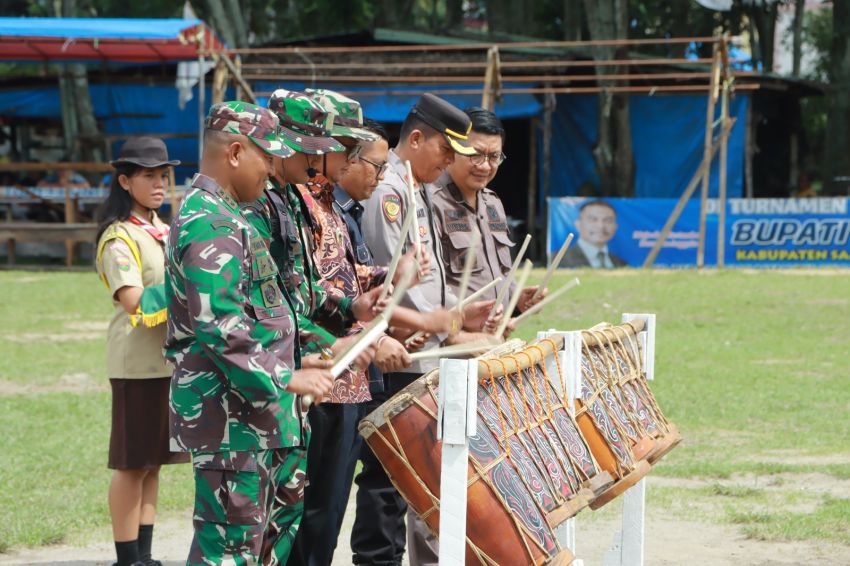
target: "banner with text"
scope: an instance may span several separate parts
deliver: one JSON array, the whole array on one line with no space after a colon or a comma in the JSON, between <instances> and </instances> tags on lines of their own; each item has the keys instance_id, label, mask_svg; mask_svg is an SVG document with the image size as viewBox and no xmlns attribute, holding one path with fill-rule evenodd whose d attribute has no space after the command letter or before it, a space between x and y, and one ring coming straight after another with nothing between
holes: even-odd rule
<instances>
[{"instance_id":1,"label":"banner with text","mask_svg":"<svg viewBox=\"0 0 850 566\"><path fill-rule=\"evenodd\" d=\"M850 218L848 214L850 198L774 199L729 199L726 204L725 261L727 266L770 267L785 267L797 265L850 265ZM647 199L562 197L548 199L548 223L547 248L550 262L570 232L575 233L575 240L561 262L562 267L598 267L641 266L658 238L663 226L676 205L678 199ZM688 202L667 238L655 262L660 267L695 267L699 235L699 200L693 199ZM716 265L718 215L716 199L709 199L707 207L705 265Z\"/></svg>"}]
</instances>

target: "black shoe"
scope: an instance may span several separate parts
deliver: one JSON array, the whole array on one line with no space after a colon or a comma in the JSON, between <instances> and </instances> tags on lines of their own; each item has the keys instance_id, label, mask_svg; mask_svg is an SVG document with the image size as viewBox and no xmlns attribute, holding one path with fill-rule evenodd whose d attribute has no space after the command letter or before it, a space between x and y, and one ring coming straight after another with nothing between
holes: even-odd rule
<instances>
[{"instance_id":1,"label":"black shoe","mask_svg":"<svg viewBox=\"0 0 850 566\"><path fill-rule=\"evenodd\" d=\"M149 558L139 563L145 566L163 566L163 564L161 561L152 559L153 558Z\"/></svg>"}]
</instances>

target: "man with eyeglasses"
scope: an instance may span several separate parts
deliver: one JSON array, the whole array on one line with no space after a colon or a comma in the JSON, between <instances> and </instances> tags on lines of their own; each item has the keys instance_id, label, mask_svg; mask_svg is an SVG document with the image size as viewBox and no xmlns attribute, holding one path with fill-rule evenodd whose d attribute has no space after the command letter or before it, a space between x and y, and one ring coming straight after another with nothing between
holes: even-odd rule
<instances>
[{"instance_id":1,"label":"man with eyeglasses","mask_svg":"<svg viewBox=\"0 0 850 566\"><path fill-rule=\"evenodd\" d=\"M475 150L475 154L456 158L437 182L433 197L436 214L436 231L442 244L443 258L447 268L446 280L456 293L460 283L466 255L476 228L482 236L480 249L470 277L469 292L476 291L497 277L506 275L512 264L511 252L515 244L511 237L503 204L498 195L487 187L506 158L503 148L505 133L502 123L493 112L476 106L465 111L473 124L467 140ZM537 286L523 288L517 308L521 312L531 307L545 296L546 290L532 302ZM496 299L498 285L485 294L483 298Z\"/></svg>"},{"instance_id":2,"label":"man with eyeglasses","mask_svg":"<svg viewBox=\"0 0 850 566\"><path fill-rule=\"evenodd\" d=\"M419 221L420 242L432 253L430 276L406 294L401 303L426 314L437 309L454 307L458 300L446 282L446 268L443 263L439 240L434 237L434 220L436 211L431 200L432 184L456 158L475 153L466 141L470 125L469 118L459 109L439 97L426 93L421 96L402 124L398 144L388 153L389 169L371 197L363 203L363 235L377 263L388 263L399 243L413 240L412 234L402 233L404 218L408 210L414 209ZM354 565L401 565L407 545L410 563L419 566L437 563L435 536L431 536L424 521L409 511L406 502L398 493L370 448L364 445L361 451L362 472L357 476L357 514L352 532L351 545ZM433 333L424 344L425 349L433 348L448 340L458 341L477 340L481 330L495 323L487 319L493 300L473 303L464 309L463 323L449 332ZM438 360L415 361L409 368L384 374L384 391L373 398L376 403L387 399L438 365ZM410 161L413 179L409 179L405 161ZM409 180L413 186L413 200L408 189Z\"/></svg>"},{"instance_id":3,"label":"man with eyeglasses","mask_svg":"<svg viewBox=\"0 0 850 566\"><path fill-rule=\"evenodd\" d=\"M305 94L333 118L329 131L331 138L345 147L344 151L304 157L312 172L297 187L312 228L311 254L319 276L319 283L332 299L355 299L386 282L387 268L380 266L360 266L356 260L347 225L335 204L334 189L348 172L361 169L374 176L380 166L369 163L369 157L361 164L361 153L369 151L371 144L380 140L378 135L363 127L362 109L358 102L337 92L325 89L306 89ZM307 472L309 483L305 492L304 514L288 566L330 566L346 506L360 447L357 425L371 396L366 363L345 370L334 382L333 387L321 404L313 406L308 413L312 432L308 455ZM459 315L443 309L423 314L399 306L390 319L391 325L429 332L447 332ZM362 326L344 324L325 327L337 337L358 334ZM395 275L395 283L416 262L411 251L403 258ZM388 371L400 369L411 363L402 345L396 355L401 362L384 368ZM393 345L389 337L381 337L378 343L384 351ZM420 263L423 276L431 270L427 258ZM386 149L383 158L369 154L375 159L386 160Z\"/></svg>"}]
</instances>

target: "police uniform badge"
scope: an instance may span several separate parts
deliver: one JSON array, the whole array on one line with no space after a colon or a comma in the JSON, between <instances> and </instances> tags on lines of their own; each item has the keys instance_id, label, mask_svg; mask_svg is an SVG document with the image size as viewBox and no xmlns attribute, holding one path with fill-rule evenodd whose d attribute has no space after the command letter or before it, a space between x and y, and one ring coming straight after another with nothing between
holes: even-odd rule
<instances>
[{"instance_id":1,"label":"police uniform badge","mask_svg":"<svg viewBox=\"0 0 850 566\"><path fill-rule=\"evenodd\" d=\"M400 215L401 207L401 202L398 195L393 194L383 195L382 202L382 208L384 216L389 223L395 223Z\"/></svg>"}]
</instances>

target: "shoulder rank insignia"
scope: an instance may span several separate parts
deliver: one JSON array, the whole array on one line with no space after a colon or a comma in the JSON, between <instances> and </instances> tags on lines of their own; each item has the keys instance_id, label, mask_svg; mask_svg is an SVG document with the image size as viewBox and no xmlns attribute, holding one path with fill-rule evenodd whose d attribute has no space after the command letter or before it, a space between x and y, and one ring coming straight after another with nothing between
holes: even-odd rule
<instances>
[{"instance_id":1,"label":"shoulder rank insignia","mask_svg":"<svg viewBox=\"0 0 850 566\"><path fill-rule=\"evenodd\" d=\"M230 231L235 233L237 230L237 226L235 222L225 219L215 220L215 221L211 222L211 226L214 230L218 229L223 228L229 229Z\"/></svg>"},{"instance_id":2,"label":"shoulder rank insignia","mask_svg":"<svg viewBox=\"0 0 850 566\"><path fill-rule=\"evenodd\" d=\"M399 216L401 209L401 205L400 198L394 194L388 194L383 196L382 201L382 208L384 216L389 223L395 223Z\"/></svg>"}]
</instances>

